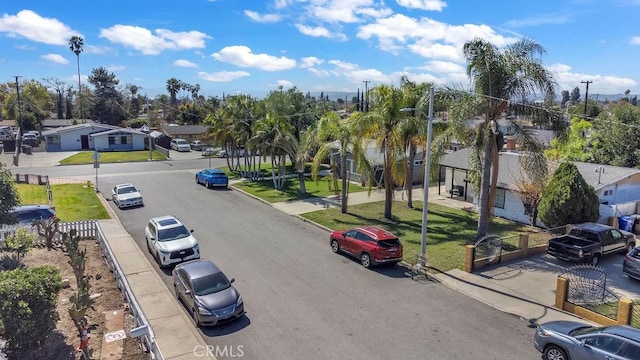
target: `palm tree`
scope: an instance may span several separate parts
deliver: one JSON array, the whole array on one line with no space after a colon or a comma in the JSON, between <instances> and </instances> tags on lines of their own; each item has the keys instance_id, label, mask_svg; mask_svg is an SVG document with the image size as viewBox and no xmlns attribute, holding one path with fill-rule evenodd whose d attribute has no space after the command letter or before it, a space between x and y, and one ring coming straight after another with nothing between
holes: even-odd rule
<instances>
[{"instance_id":1,"label":"palm tree","mask_svg":"<svg viewBox=\"0 0 640 360\"><path fill-rule=\"evenodd\" d=\"M369 139L374 139L376 146L383 152L383 171L382 175L385 189L385 196L384 217L388 219L392 218L392 203L395 185L400 182L404 176L402 167L398 167L398 162L404 155L404 144L400 135L399 126L403 116L400 110L405 107L405 100L401 89L386 85L381 85L370 90L369 98L372 104L371 110L357 120L355 131L359 138L354 141L360 143Z\"/></svg>"},{"instance_id":2,"label":"palm tree","mask_svg":"<svg viewBox=\"0 0 640 360\"><path fill-rule=\"evenodd\" d=\"M314 157L312 163L312 178L317 182L320 165L328 156L330 158L333 176L335 181L337 174L337 167L332 155L338 149L340 156L340 175L342 180L341 193L341 209L342 213L347 213L348 189L348 175L347 156L349 153L349 147L352 147L351 152L357 165L361 168L361 173L371 173L371 168L368 161L365 160L365 154L360 143L354 142L356 137L354 126L362 115L360 112L354 112L345 121L334 112L328 112L319 121L317 125L316 139L320 144L319 148Z\"/></svg>"},{"instance_id":3,"label":"palm tree","mask_svg":"<svg viewBox=\"0 0 640 360\"><path fill-rule=\"evenodd\" d=\"M182 86L182 82L175 78L171 78L167 80L166 84L166 88L170 95L170 102L172 106L176 104L177 102L177 94L180 90Z\"/></svg>"},{"instance_id":4,"label":"palm tree","mask_svg":"<svg viewBox=\"0 0 640 360\"><path fill-rule=\"evenodd\" d=\"M300 186L299 190L300 194L306 194L305 171L306 162L312 158L312 152L317 148L315 129L310 128L300 134L300 138L299 142L295 137L291 138L289 154L294 166L295 170L298 175L299 185Z\"/></svg>"},{"instance_id":5,"label":"palm tree","mask_svg":"<svg viewBox=\"0 0 640 360\"><path fill-rule=\"evenodd\" d=\"M467 74L473 82L475 94L480 97L471 104L480 105L479 109L484 115L483 121L476 130L473 142L474 154L471 161L480 175L478 180L480 198L477 237L480 238L486 235L493 208L493 203L497 190L497 180L499 168L499 153L498 142L501 142L502 135L498 130L497 120L502 115L510 101L525 102L529 96L541 92L543 99L554 93L555 83L553 76L542 64L538 57L544 53L544 49L533 40L523 39L502 49L484 40L477 38L464 44L463 50L467 63ZM540 146L523 127L511 120L511 126L520 149L532 155L528 157L530 163L541 164L544 160ZM465 119L451 119L454 114L468 116L470 111L454 111L449 117L454 123L461 124ZM563 130L565 125L560 124L559 130ZM465 133L458 128L457 132Z\"/></svg>"},{"instance_id":6,"label":"palm tree","mask_svg":"<svg viewBox=\"0 0 640 360\"><path fill-rule=\"evenodd\" d=\"M80 71L79 58L80 54L83 50L84 43L82 37L75 35L70 38L69 43L70 50L76 55L77 59L78 86L78 93L79 99L78 97L80 119L83 119L82 96L81 80Z\"/></svg>"},{"instance_id":7,"label":"palm tree","mask_svg":"<svg viewBox=\"0 0 640 360\"><path fill-rule=\"evenodd\" d=\"M262 157L270 156L274 189L279 190L283 188L286 177L286 156L293 153L295 138L293 134L293 127L283 118L278 118L267 114L265 118L257 121L256 126L256 134L249 140L263 150Z\"/></svg>"}]
</instances>

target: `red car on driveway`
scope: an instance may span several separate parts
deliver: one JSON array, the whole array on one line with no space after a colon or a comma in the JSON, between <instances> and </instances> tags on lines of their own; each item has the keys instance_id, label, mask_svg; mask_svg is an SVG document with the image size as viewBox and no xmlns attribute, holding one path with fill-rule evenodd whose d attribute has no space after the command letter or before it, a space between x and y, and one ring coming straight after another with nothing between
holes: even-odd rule
<instances>
[{"instance_id":1,"label":"red car on driveway","mask_svg":"<svg viewBox=\"0 0 640 360\"><path fill-rule=\"evenodd\" d=\"M390 263L397 263L401 261L403 257L403 247L397 236L383 229L376 227L359 227L347 230L337 230L332 232L330 238L331 249L335 253L343 252L360 259L361 264L366 268L376 265Z\"/></svg>"}]
</instances>

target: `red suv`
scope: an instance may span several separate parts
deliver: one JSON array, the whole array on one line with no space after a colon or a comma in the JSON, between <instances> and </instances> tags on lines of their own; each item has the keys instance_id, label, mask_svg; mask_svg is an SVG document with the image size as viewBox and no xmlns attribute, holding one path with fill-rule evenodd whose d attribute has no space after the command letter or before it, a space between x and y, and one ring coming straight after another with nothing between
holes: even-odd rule
<instances>
[{"instance_id":1,"label":"red suv","mask_svg":"<svg viewBox=\"0 0 640 360\"><path fill-rule=\"evenodd\" d=\"M353 256L359 258L361 263L365 268L369 268L374 265L389 263L397 263L401 261L403 257L403 247L397 236L383 229L375 227L361 227L353 229L338 231L332 231L330 238L330 243L333 253L343 252Z\"/></svg>"}]
</instances>

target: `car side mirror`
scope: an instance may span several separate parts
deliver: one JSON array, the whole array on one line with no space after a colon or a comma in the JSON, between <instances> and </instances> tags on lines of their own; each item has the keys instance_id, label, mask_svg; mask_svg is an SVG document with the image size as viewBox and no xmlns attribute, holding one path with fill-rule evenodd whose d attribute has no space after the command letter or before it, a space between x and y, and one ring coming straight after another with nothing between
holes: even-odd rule
<instances>
[{"instance_id":1,"label":"car side mirror","mask_svg":"<svg viewBox=\"0 0 640 360\"><path fill-rule=\"evenodd\" d=\"M155 237L152 236L151 238L150 236L150 240L155 241L156 240Z\"/></svg>"},{"instance_id":2,"label":"car side mirror","mask_svg":"<svg viewBox=\"0 0 640 360\"><path fill-rule=\"evenodd\" d=\"M194 229L192 229L191 228L190 233L193 233L194 231Z\"/></svg>"},{"instance_id":3,"label":"car side mirror","mask_svg":"<svg viewBox=\"0 0 640 360\"><path fill-rule=\"evenodd\" d=\"M230 283L233 283L235 280L235 278L231 278L230 281Z\"/></svg>"},{"instance_id":4,"label":"car side mirror","mask_svg":"<svg viewBox=\"0 0 640 360\"><path fill-rule=\"evenodd\" d=\"M191 294L191 290L185 289L184 293L187 295L190 295Z\"/></svg>"}]
</instances>

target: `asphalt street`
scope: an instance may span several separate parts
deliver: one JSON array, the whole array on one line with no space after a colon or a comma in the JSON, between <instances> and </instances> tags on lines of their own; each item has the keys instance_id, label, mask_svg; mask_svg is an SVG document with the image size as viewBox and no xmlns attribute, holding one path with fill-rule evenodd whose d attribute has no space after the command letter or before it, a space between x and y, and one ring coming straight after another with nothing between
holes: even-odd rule
<instances>
[{"instance_id":1,"label":"asphalt street","mask_svg":"<svg viewBox=\"0 0 640 360\"><path fill-rule=\"evenodd\" d=\"M276 210L237 191L208 189L194 183L195 171L209 163L200 160L127 164L103 164L99 170L99 187L106 198L110 198L110 188L117 183L131 182L143 190L145 207L116 211L124 226L142 249L146 249L144 242L144 227L150 217L172 214L182 219L199 240L203 258L214 260L228 276L236 279L235 285L243 296L248 313L243 319L220 327L201 329L206 343L241 349L245 359L399 359L418 358L441 359L496 359L500 358L539 359L539 355L532 344L534 330L519 318L506 314L437 283L412 281L404 276L404 269L390 266L367 271L351 258L333 254L329 247L327 232ZM34 172L60 177L92 177L94 170L91 166L67 166L38 169ZM158 270L166 285L171 287L170 270Z\"/></svg>"}]
</instances>

